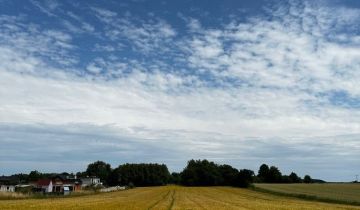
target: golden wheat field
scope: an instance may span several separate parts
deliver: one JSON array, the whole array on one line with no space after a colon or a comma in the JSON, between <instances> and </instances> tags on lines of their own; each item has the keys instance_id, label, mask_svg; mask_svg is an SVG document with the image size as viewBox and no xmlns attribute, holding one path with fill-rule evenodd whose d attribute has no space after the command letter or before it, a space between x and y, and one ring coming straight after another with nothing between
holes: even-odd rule
<instances>
[{"instance_id":1,"label":"golden wheat field","mask_svg":"<svg viewBox=\"0 0 360 210\"><path fill-rule=\"evenodd\" d=\"M334 209L360 209L360 207L354 206L333 204L300 200L295 198L288 198L257 192L251 190L227 187L192 187L171 186L155 187L137 188L129 190L76 197L60 198L38 199L0 200L0 210L15 209L13 210L24 209L49 210L64 209L95 209L99 210L116 209L146 209L163 210L198 209L265 209L269 210L294 209L307 209L312 210L321 209L325 210Z\"/></svg>"}]
</instances>

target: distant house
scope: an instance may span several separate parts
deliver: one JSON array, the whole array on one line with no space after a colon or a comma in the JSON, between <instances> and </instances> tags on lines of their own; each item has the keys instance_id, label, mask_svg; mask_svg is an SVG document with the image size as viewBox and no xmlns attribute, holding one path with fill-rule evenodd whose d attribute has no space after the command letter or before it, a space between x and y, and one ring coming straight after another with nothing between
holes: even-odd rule
<instances>
[{"instance_id":1,"label":"distant house","mask_svg":"<svg viewBox=\"0 0 360 210\"><path fill-rule=\"evenodd\" d=\"M15 176L1 176L0 179L0 192L15 192L16 185L19 183L19 178Z\"/></svg>"},{"instance_id":2,"label":"distant house","mask_svg":"<svg viewBox=\"0 0 360 210\"><path fill-rule=\"evenodd\" d=\"M35 185L35 191L46 193L55 193L68 194L68 193L81 190L81 180L76 178L77 177L71 177L67 175L56 175L48 179L39 179Z\"/></svg>"},{"instance_id":3,"label":"distant house","mask_svg":"<svg viewBox=\"0 0 360 210\"><path fill-rule=\"evenodd\" d=\"M0 192L15 192L15 185L1 185L0 188Z\"/></svg>"},{"instance_id":4,"label":"distant house","mask_svg":"<svg viewBox=\"0 0 360 210\"><path fill-rule=\"evenodd\" d=\"M50 193L53 192L53 184L51 179L41 179L37 181L34 187L36 189L35 191L46 193Z\"/></svg>"},{"instance_id":5,"label":"distant house","mask_svg":"<svg viewBox=\"0 0 360 210\"><path fill-rule=\"evenodd\" d=\"M81 178L82 183L82 187L91 186L95 186L102 185L102 182L101 184L100 178L98 178L93 176L91 177Z\"/></svg>"}]
</instances>

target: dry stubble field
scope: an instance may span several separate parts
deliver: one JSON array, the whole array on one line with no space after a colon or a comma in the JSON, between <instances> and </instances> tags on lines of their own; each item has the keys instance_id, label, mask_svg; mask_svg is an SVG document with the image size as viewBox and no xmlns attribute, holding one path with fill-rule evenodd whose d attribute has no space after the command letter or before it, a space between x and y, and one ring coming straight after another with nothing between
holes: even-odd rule
<instances>
[{"instance_id":1,"label":"dry stubble field","mask_svg":"<svg viewBox=\"0 0 360 210\"><path fill-rule=\"evenodd\" d=\"M316 202L278 196L257 192L251 190L227 187L190 187L168 186L156 187L138 188L130 190L107 193L77 197L60 198L38 199L4 200L0 201L0 210L15 209L13 210L22 209L51 210L62 209L96 209L100 210L115 209L152 209L156 210L185 209L265 209L269 210L294 209L307 209L312 210L321 209L325 210L334 209L360 209L358 206L341 205Z\"/></svg>"}]
</instances>

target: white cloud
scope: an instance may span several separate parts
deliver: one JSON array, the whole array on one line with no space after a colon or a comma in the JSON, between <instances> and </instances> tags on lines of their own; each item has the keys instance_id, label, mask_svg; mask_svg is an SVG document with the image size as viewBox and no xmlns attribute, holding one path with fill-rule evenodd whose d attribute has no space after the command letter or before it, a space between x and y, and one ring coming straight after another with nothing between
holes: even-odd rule
<instances>
[{"instance_id":1,"label":"white cloud","mask_svg":"<svg viewBox=\"0 0 360 210\"><path fill-rule=\"evenodd\" d=\"M166 22L163 20L150 20L146 21L142 20L138 21L139 23L134 22L138 19L131 14L126 14L122 17L119 17L116 13L100 8L92 8L96 13L97 18L105 24L105 35L113 41L117 41L125 39L129 41L132 47L136 50L142 53L146 54L150 52L154 53L161 49L161 51L166 51L167 46L177 34L175 30Z\"/></svg>"},{"instance_id":2,"label":"white cloud","mask_svg":"<svg viewBox=\"0 0 360 210\"><path fill-rule=\"evenodd\" d=\"M0 28L0 42L1 46L6 47L13 50L25 55L33 56L31 57L42 56L41 60L42 59L46 58L61 65L69 66L74 64L78 62L74 55L70 55L70 51L72 51L75 47L72 43L72 37L68 34L62 31L58 30L44 30L38 25L32 24L28 24L24 23L22 17L13 17L2 15L0 18L1 27Z\"/></svg>"},{"instance_id":3,"label":"white cloud","mask_svg":"<svg viewBox=\"0 0 360 210\"><path fill-rule=\"evenodd\" d=\"M74 138L85 139L99 133L87 148L96 153L96 147L103 148L102 152L112 148L127 148L134 152L144 144L150 149L135 157L150 156L159 151L158 160L167 155L166 148L172 148L169 163L181 156L219 160L237 160L239 165L242 160L252 159L253 163L266 160L283 163L284 157L299 163L306 153L306 163L315 169L316 165L341 157L351 165L358 156L356 142L360 132L360 110L345 101L346 106L335 105L330 97L335 92L346 93L347 97L358 99L360 95L359 81L360 53L358 35L349 34L338 37L337 31L358 19L357 12L352 9L347 17L339 18L340 14L346 13L346 8L337 9L305 3L301 5L291 3L287 6L271 12L273 19L258 17L241 22L226 23L215 29L209 29L201 25L200 21L188 17L189 34L182 36L168 23L160 19L140 20L128 15L121 17L117 13L99 8L91 8L105 25L104 34L111 39L107 44L94 43L94 52L114 52L125 47L124 40L140 54L157 55L161 53L171 55L163 59L159 55L156 59L126 58L115 55L99 55L86 63L84 70L73 66L78 60L71 52L77 48L71 36L63 31L43 29L36 25L24 25L21 19L7 16L0 16L0 122L2 127L13 125L15 131L9 134L3 128L0 134L22 141L23 136L17 136L17 130L44 143L48 136L39 135L49 128L49 135L56 136L56 147L63 156ZM48 60L68 64L62 69ZM3 145L12 141L7 138L0 138ZM124 157L130 153L120 149ZM78 129L78 136L71 129ZM80 19L73 15L72 19ZM40 128L33 128L40 124Z\"/></svg>"},{"instance_id":4,"label":"white cloud","mask_svg":"<svg viewBox=\"0 0 360 210\"><path fill-rule=\"evenodd\" d=\"M30 2L42 12L49 16L53 17L56 16L53 12L56 9L61 5L56 1L54 0L47 0L43 2L35 1L37 0L31 0Z\"/></svg>"},{"instance_id":5,"label":"white cloud","mask_svg":"<svg viewBox=\"0 0 360 210\"><path fill-rule=\"evenodd\" d=\"M95 27L87 22L82 19L84 18L82 18L77 15L76 15L72 12L69 11L65 13L74 20L78 22L81 26L80 27L76 26L72 23L70 21L64 20L63 21L64 26L69 30L72 32L79 33L85 33L83 32L94 33L95 31Z\"/></svg>"}]
</instances>

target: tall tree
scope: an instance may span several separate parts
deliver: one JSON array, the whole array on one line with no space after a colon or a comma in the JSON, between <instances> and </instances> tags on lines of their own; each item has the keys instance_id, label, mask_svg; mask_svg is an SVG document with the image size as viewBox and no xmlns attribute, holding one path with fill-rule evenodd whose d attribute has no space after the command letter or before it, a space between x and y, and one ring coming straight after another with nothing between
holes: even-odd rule
<instances>
[{"instance_id":1,"label":"tall tree","mask_svg":"<svg viewBox=\"0 0 360 210\"><path fill-rule=\"evenodd\" d=\"M95 176L99 178L106 186L107 184L108 178L112 170L111 169L111 165L102 161L96 161L96 162L89 164L87 168L86 173L89 176Z\"/></svg>"},{"instance_id":2,"label":"tall tree","mask_svg":"<svg viewBox=\"0 0 360 210\"><path fill-rule=\"evenodd\" d=\"M188 164L181 174L181 178L182 182L183 185L192 186L209 186L220 185L223 181L222 176L218 167L214 162L210 162L207 160L189 160Z\"/></svg>"},{"instance_id":3,"label":"tall tree","mask_svg":"<svg viewBox=\"0 0 360 210\"><path fill-rule=\"evenodd\" d=\"M28 176L28 181L33 182L31 181L36 181L44 177L42 173L41 173L36 170L35 171L31 171Z\"/></svg>"},{"instance_id":4,"label":"tall tree","mask_svg":"<svg viewBox=\"0 0 360 210\"><path fill-rule=\"evenodd\" d=\"M269 166L265 164L262 164L259 169L258 174L258 176L261 182L267 182L267 178L268 179L267 177L269 176Z\"/></svg>"},{"instance_id":5,"label":"tall tree","mask_svg":"<svg viewBox=\"0 0 360 210\"><path fill-rule=\"evenodd\" d=\"M166 165L164 164L154 164L150 163L150 164L143 163L141 164L128 164L120 165L118 168L114 169L114 172L111 177L112 179L112 184L117 182L119 184L124 185L147 186L155 186L164 185L168 183L170 178L170 174Z\"/></svg>"},{"instance_id":6,"label":"tall tree","mask_svg":"<svg viewBox=\"0 0 360 210\"><path fill-rule=\"evenodd\" d=\"M272 165L269 169L269 173L267 178L267 182L274 183L281 183L282 181L282 175L280 171L277 167L273 166Z\"/></svg>"},{"instance_id":7,"label":"tall tree","mask_svg":"<svg viewBox=\"0 0 360 210\"><path fill-rule=\"evenodd\" d=\"M300 183L301 182L301 178L297 176L297 174L293 172L291 172L289 176L290 181L293 183Z\"/></svg>"},{"instance_id":8,"label":"tall tree","mask_svg":"<svg viewBox=\"0 0 360 210\"><path fill-rule=\"evenodd\" d=\"M309 175L305 175L303 181L305 183L312 183L312 179Z\"/></svg>"},{"instance_id":9,"label":"tall tree","mask_svg":"<svg viewBox=\"0 0 360 210\"><path fill-rule=\"evenodd\" d=\"M221 183L219 184L226 186L235 186L238 180L237 181L237 176L239 172L238 170L229 165L223 164L225 165L220 165L218 168L220 173L222 177Z\"/></svg>"},{"instance_id":10,"label":"tall tree","mask_svg":"<svg viewBox=\"0 0 360 210\"><path fill-rule=\"evenodd\" d=\"M233 186L243 187L247 187L253 182L253 178L255 174L254 173L252 170L245 169L241 169L238 174L237 177L237 181L235 185Z\"/></svg>"}]
</instances>

